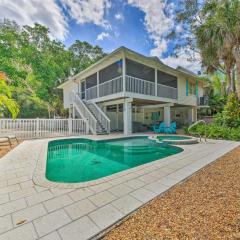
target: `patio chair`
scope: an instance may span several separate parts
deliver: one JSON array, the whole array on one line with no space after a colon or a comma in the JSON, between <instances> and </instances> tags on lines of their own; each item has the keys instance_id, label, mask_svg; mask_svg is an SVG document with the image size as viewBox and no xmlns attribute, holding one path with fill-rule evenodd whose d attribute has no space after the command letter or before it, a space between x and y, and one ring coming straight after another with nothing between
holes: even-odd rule
<instances>
[{"instance_id":1,"label":"patio chair","mask_svg":"<svg viewBox=\"0 0 240 240\"><path fill-rule=\"evenodd\" d=\"M164 122L161 122L158 126L154 125L153 128L154 133L164 133L165 126Z\"/></svg>"},{"instance_id":2,"label":"patio chair","mask_svg":"<svg viewBox=\"0 0 240 240\"><path fill-rule=\"evenodd\" d=\"M9 135L3 134L5 135L0 135L0 145L7 143L11 146L9 147L12 147L12 141L10 140L16 140L17 143L19 143L19 142L16 136L14 135Z\"/></svg>"},{"instance_id":3,"label":"patio chair","mask_svg":"<svg viewBox=\"0 0 240 240\"><path fill-rule=\"evenodd\" d=\"M169 127L165 127L164 129L164 133L168 134L172 134L176 133L176 122L172 122Z\"/></svg>"}]
</instances>

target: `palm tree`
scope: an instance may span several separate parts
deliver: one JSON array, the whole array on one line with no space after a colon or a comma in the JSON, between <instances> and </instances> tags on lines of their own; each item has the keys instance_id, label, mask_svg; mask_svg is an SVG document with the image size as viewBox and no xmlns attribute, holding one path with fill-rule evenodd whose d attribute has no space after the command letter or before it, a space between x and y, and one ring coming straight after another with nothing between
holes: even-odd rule
<instances>
[{"instance_id":1,"label":"palm tree","mask_svg":"<svg viewBox=\"0 0 240 240\"><path fill-rule=\"evenodd\" d=\"M6 109L8 109L12 116L12 118L16 118L19 112L19 107L18 105L12 97L10 88L7 84L6 82L6 78L4 73L0 72L0 113L3 114L3 111Z\"/></svg>"},{"instance_id":2,"label":"palm tree","mask_svg":"<svg viewBox=\"0 0 240 240\"><path fill-rule=\"evenodd\" d=\"M236 75L237 77L235 81L238 98L240 99L240 0L212 0L205 4L205 6L202 11L202 14L205 15L205 20L203 24L196 28L197 44L200 50L203 60L203 64L210 69L216 69L223 64L224 68L226 72L228 85L230 91L234 91L234 78L232 78L231 74L236 64Z\"/></svg>"}]
</instances>

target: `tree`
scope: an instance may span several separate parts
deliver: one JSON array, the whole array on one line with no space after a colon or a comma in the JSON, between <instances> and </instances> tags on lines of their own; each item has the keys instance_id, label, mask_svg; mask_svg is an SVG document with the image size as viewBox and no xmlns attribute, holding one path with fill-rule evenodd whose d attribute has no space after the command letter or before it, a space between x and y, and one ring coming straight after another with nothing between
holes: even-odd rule
<instances>
[{"instance_id":1,"label":"tree","mask_svg":"<svg viewBox=\"0 0 240 240\"><path fill-rule=\"evenodd\" d=\"M62 92L56 87L69 77L71 69L76 69L74 73L78 73L105 55L102 49L98 46L93 46L86 42L76 41L69 49L63 44L55 40L50 37L48 28L37 23L33 26L25 26L21 28L15 22L8 20L4 20L0 25L0 71L5 72L10 80L10 86L12 90L12 96L20 106L20 117L38 117L61 116L65 115L62 102Z\"/></svg>"},{"instance_id":2,"label":"tree","mask_svg":"<svg viewBox=\"0 0 240 240\"><path fill-rule=\"evenodd\" d=\"M176 15L176 25L181 25L183 31L178 32L175 28L169 36L170 39L177 39L182 44L176 45L176 51L179 47L184 48L188 48L189 50L199 52L202 58L203 67L204 65L208 72L221 71L227 75L227 80L230 92L235 90L234 85L236 83L237 94L240 99L240 0L210 0L206 1L198 0L185 0L179 2L179 9ZM236 65L236 79L234 84L235 76L233 73Z\"/></svg>"},{"instance_id":3,"label":"tree","mask_svg":"<svg viewBox=\"0 0 240 240\"><path fill-rule=\"evenodd\" d=\"M11 113L12 117L12 118L16 118L19 112L19 108L17 103L16 103L14 99L12 99L12 95L10 87L7 85L6 81L6 77L4 73L2 72L0 72L0 112L3 116L3 114L6 109Z\"/></svg>"}]
</instances>

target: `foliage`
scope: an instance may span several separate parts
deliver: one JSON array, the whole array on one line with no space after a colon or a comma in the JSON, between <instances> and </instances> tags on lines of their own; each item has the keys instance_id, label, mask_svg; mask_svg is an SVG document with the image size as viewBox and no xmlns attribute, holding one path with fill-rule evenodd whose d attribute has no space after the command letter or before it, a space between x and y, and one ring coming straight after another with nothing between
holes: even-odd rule
<instances>
[{"instance_id":1,"label":"foliage","mask_svg":"<svg viewBox=\"0 0 240 240\"><path fill-rule=\"evenodd\" d=\"M12 95L20 107L20 117L39 117L62 116L66 114L63 108L62 99L62 92L56 87L72 74L78 73L105 55L102 49L97 46L93 46L86 42L82 42L78 40L71 46L67 49L62 43L52 39L49 33L49 29L39 24L35 24L33 27L27 26L21 28L14 22L7 20L0 22L0 71L5 72L8 76L10 80L10 86L12 90Z\"/></svg>"},{"instance_id":2,"label":"foliage","mask_svg":"<svg viewBox=\"0 0 240 240\"><path fill-rule=\"evenodd\" d=\"M240 127L240 100L238 99L236 94L233 93L229 95L228 100L226 104L222 113L218 114L215 122L219 125L234 128Z\"/></svg>"},{"instance_id":3,"label":"foliage","mask_svg":"<svg viewBox=\"0 0 240 240\"><path fill-rule=\"evenodd\" d=\"M227 76L228 91L235 91L234 85L236 85L238 96L240 99L240 17L240 0L211 0L207 1L197 0L180 0L178 10L176 14L177 25L180 25L183 31L176 31L176 27L170 35L169 33L169 38L173 40L178 40L181 44L176 46L175 51L176 55L179 55L183 52L179 50L185 49L185 52L191 57L190 53L195 52L200 53L202 63L208 72L212 73L219 70ZM236 69L236 79L234 82L235 74L235 67Z\"/></svg>"},{"instance_id":4,"label":"foliage","mask_svg":"<svg viewBox=\"0 0 240 240\"><path fill-rule=\"evenodd\" d=\"M212 124L207 125L206 129L206 133L208 138L217 139L225 139L229 140L240 141L240 126L236 128L226 127L228 126L222 126L215 123L210 123ZM205 134L205 129L204 125L199 125L201 124L197 125L191 129L191 132L196 133L196 135L199 135L204 136ZM187 128L184 129L184 130L187 135L188 133Z\"/></svg>"},{"instance_id":5,"label":"foliage","mask_svg":"<svg viewBox=\"0 0 240 240\"><path fill-rule=\"evenodd\" d=\"M226 103L227 99L227 97L226 96L216 95L211 95L209 98L209 105L211 113L211 115L212 115L222 112Z\"/></svg>"},{"instance_id":6,"label":"foliage","mask_svg":"<svg viewBox=\"0 0 240 240\"><path fill-rule=\"evenodd\" d=\"M5 75L1 72L0 73L0 114L2 115L7 110L11 113L12 117L12 118L16 118L19 112L19 107L17 103L16 103L14 99L12 99L12 94L11 89L7 84Z\"/></svg>"},{"instance_id":7,"label":"foliage","mask_svg":"<svg viewBox=\"0 0 240 240\"><path fill-rule=\"evenodd\" d=\"M222 139L236 140L239 141L240 139L240 100L238 100L237 95L233 93L228 96L228 99L223 111L215 116L213 123L207 125L206 127L207 137L211 138ZM204 136L205 132L205 127L204 125L199 123L196 126L192 127L191 132ZM184 128L184 130L187 134L188 132L187 128Z\"/></svg>"}]
</instances>

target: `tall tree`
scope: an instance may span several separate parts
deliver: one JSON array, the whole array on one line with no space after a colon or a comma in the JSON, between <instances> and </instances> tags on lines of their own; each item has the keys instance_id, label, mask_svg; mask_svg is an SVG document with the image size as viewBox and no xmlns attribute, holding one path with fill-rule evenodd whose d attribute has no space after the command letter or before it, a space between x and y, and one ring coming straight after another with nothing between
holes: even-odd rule
<instances>
[{"instance_id":1,"label":"tall tree","mask_svg":"<svg viewBox=\"0 0 240 240\"><path fill-rule=\"evenodd\" d=\"M62 43L55 40L50 37L48 28L37 23L33 26L29 26L19 27L16 23L9 20L4 20L0 25L0 71L6 72L11 81L12 95L18 103L20 107L20 117L46 117L50 115L61 115L65 114L62 102L62 92L56 88L60 83L67 79L70 74L70 69L75 69L75 73L78 73L105 55L102 49L98 46L93 46L86 42L76 41L69 49Z\"/></svg>"},{"instance_id":2,"label":"tall tree","mask_svg":"<svg viewBox=\"0 0 240 240\"><path fill-rule=\"evenodd\" d=\"M11 88L7 85L6 78L5 74L2 72L0 72L0 110L1 116L5 110L6 112L6 109L10 112L13 118L16 118L19 112L19 108L18 105L12 97Z\"/></svg>"},{"instance_id":3,"label":"tall tree","mask_svg":"<svg viewBox=\"0 0 240 240\"><path fill-rule=\"evenodd\" d=\"M202 58L202 62L209 72L220 71L224 72L227 76L229 90L234 91L234 78L233 72L236 64L236 71L237 73L235 82L238 95L240 99L240 0L183 0L179 2L179 9L176 15L176 22L182 27L183 31L176 31L175 28L169 36L170 39L177 39L182 44L176 45L176 55L179 48L184 48L192 51L192 50L200 53Z\"/></svg>"}]
</instances>

